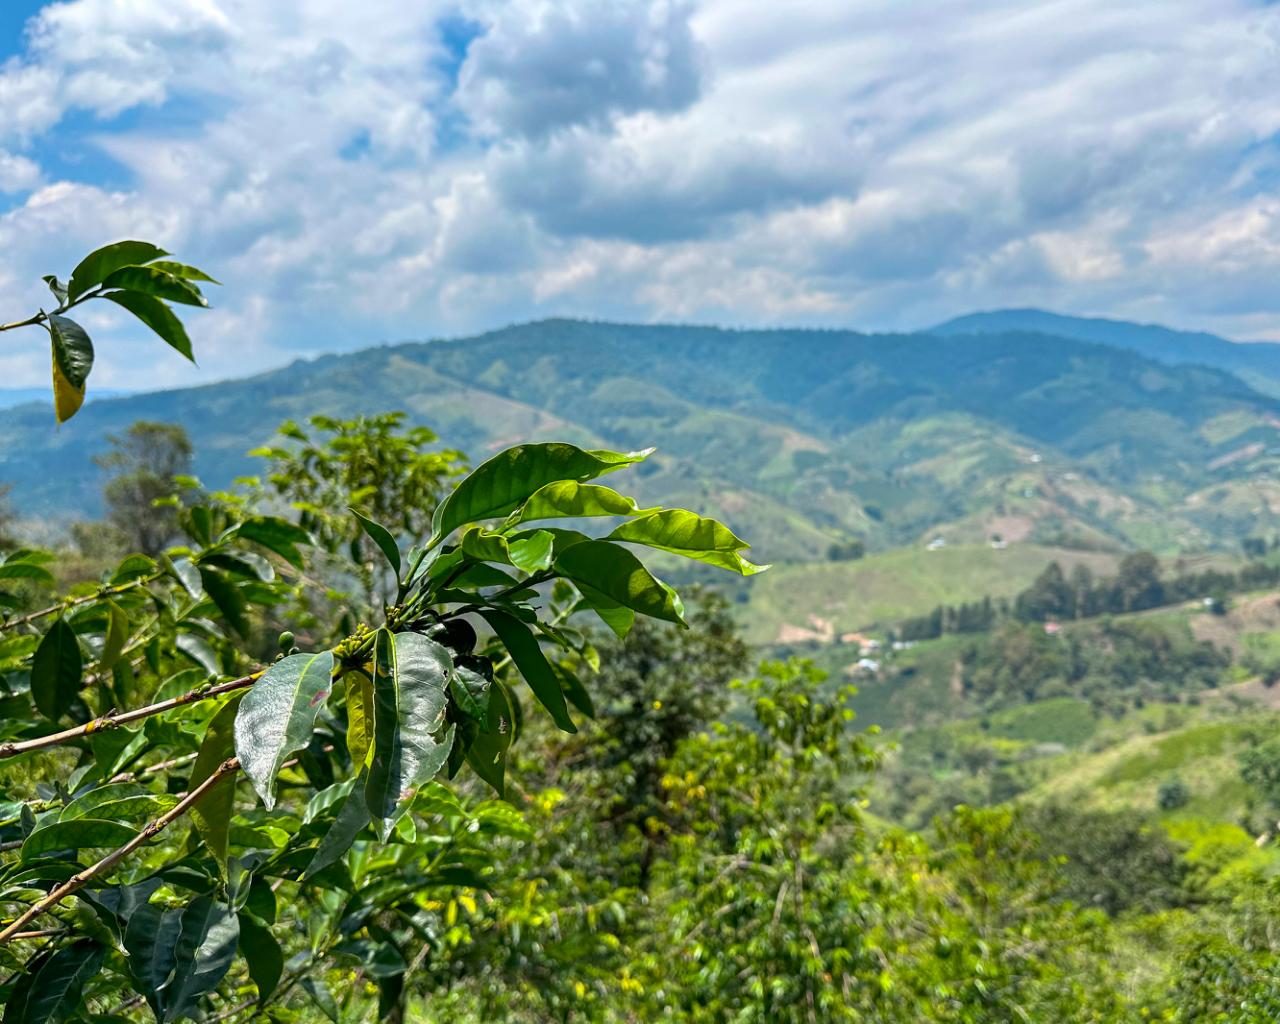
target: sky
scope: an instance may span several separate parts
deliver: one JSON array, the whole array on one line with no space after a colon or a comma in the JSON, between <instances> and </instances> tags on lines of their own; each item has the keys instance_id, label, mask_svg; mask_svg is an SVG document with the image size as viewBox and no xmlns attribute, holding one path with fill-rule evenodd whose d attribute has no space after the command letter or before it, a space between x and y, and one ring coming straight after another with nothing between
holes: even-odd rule
<instances>
[{"instance_id":1,"label":"sky","mask_svg":"<svg viewBox=\"0 0 1280 1024\"><path fill-rule=\"evenodd\" d=\"M1024 306L1158 322L1246 339L1280 339L1280 6L1240 0L648 0L67 0L0 0L0 320L16 319L50 303L40 276L67 273L85 251L124 237L152 240L217 277L212 309L187 316L200 363L193 367L98 302L82 316L98 347L94 385L137 390L205 382L284 364L302 356L408 339L463 335L534 318L565 316L651 321L908 330L978 309ZM30 329L0 338L0 385L44 384L48 343Z\"/></svg>"}]
</instances>

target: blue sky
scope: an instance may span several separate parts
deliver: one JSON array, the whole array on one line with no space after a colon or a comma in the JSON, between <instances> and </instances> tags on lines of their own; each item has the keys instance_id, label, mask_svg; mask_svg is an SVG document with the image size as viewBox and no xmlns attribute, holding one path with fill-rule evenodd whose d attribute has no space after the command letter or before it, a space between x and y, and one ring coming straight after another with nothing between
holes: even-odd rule
<instances>
[{"instance_id":1,"label":"blue sky","mask_svg":"<svg viewBox=\"0 0 1280 1024\"><path fill-rule=\"evenodd\" d=\"M1280 338L1280 7L1240 0L1167 0L1118 4L1105 0L789 0L453 0L407 4L400 0L67 0L53 5L6 0L0 10L0 316L23 315L44 301L40 274L67 272L79 253L122 236L153 239L222 279L214 310L189 317L201 365L193 369L105 309L86 314L98 345L100 386L139 388L195 383L278 365L300 356L403 339L470 333L518 320L555 315L700 322L912 328L975 309L1027 305L1161 322L1244 338ZM8 386L42 383L48 359L37 338L8 337L0 372Z\"/></svg>"}]
</instances>

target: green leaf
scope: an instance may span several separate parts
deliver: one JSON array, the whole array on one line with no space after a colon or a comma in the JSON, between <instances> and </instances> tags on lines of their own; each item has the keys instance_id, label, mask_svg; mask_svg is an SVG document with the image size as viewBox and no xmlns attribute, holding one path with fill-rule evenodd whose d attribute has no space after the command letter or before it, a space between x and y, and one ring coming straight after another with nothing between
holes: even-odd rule
<instances>
[{"instance_id":1,"label":"green leaf","mask_svg":"<svg viewBox=\"0 0 1280 1024\"><path fill-rule=\"evenodd\" d=\"M667 509L620 524L606 539L641 544L676 554L748 576L766 570L769 565L756 565L741 557L740 552L750 547L719 521L681 509Z\"/></svg>"},{"instance_id":2,"label":"green leaf","mask_svg":"<svg viewBox=\"0 0 1280 1024\"><path fill-rule=\"evenodd\" d=\"M194 823L225 877L230 821L234 809L235 781L232 775L224 777L191 808ZM213 775L219 766L231 756L234 750L234 732L237 713L245 693L234 694L214 715L207 727L187 784L188 791L193 790Z\"/></svg>"},{"instance_id":3,"label":"green leaf","mask_svg":"<svg viewBox=\"0 0 1280 1024\"><path fill-rule=\"evenodd\" d=\"M84 984L100 971L107 949L94 939L82 938L57 949L45 948L37 952L24 967L5 1007L4 1024L58 1024L69 1019L82 1008L82 992Z\"/></svg>"},{"instance_id":4,"label":"green leaf","mask_svg":"<svg viewBox=\"0 0 1280 1024\"><path fill-rule=\"evenodd\" d=\"M538 530L511 540L508 544L511 562L516 567L527 573L532 574L549 568L552 562L554 539L554 535L547 530Z\"/></svg>"},{"instance_id":5,"label":"green leaf","mask_svg":"<svg viewBox=\"0 0 1280 1024\"><path fill-rule=\"evenodd\" d=\"M192 266L171 260L157 260L148 264L154 268L163 271L181 279L199 281L220 285L221 283L201 270Z\"/></svg>"},{"instance_id":6,"label":"green leaf","mask_svg":"<svg viewBox=\"0 0 1280 1024\"><path fill-rule=\"evenodd\" d=\"M174 640L174 645L178 651L185 655L211 675L217 675L221 669L216 651L204 638L192 633L178 633Z\"/></svg>"},{"instance_id":7,"label":"green leaf","mask_svg":"<svg viewBox=\"0 0 1280 1024\"><path fill-rule=\"evenodd\" d=\"M535 636L525 624L508 613L493 609L485 609L480 612L489 623L539 701L550 713L556 724L563 730L571 733L577 731L568 711L558 679L543 653Z\"/></svg>"},{"instance_id":8,"label":"green leaf","mask_svg":"<svg viewBox=\"0 0 1280 1024\"><path fill-rule=\"evenodd\" d=\"M257 988L259 1005L263 1004L274 991L283 972L284 960L280 945L268 927L249 914L241 912L239 916L239 948L245 960L250 977Z\"/></svg>"},{"instance_id":9,"label":"green leaf","mask_svg":"<svg viewBox=\"0 0 1280 1024\"><path fill-rule=\"evenodd\" d=\"M310 995L312 999L330 1021L334 1024L340 1024L341 1016L336 1000L321 977L306 976L300 982L302 988Z\"/></svg>"},{"instance_id":10,"label":"green leaf","mask_svg":"<svg viewBox=\"0 0 1280 1024\"><path fill-rule=\"evenodd\" d=\"M22 860L29 860L46 853L63 850L116 847L123 845L136 837L139 831L129 825L103 819L89 818L75 818L65 821L57 821L38 827L24 840L21 849Z\"/></svg>"},{"instance_id":11,"label":"green leaf","mask_svg":"<svg viewBox=\"0 0 1280 1024\"><path fill-rule=\"evenodd\" d=\"M301 545L310 545L313 540L307 531L284 519L268 516L261 516L248 519L235 528L235 536L259 544L283 558L297 569L303 568L304 560L297 548Z\"/></svg>"},{"instance_id":12,"label":"green leaf","mask_svg":"<svg viewBox=\"0 0 1280 1024\"><path fill-rule=\"evenodd\" d=\"M374 704L372 680L363 671L351 670L344 675L346 706L348 722L346 737L347 748L353 764L361 768L367 767L372 754L374 738L373 734Z\"/></svg>"},{"instance_id":13,"label":"green leaf","mask_svg":"<svg viewBox=\"0 0 1280 1024\"><path fill-rule=\"evenodd\" d=\"M46 323L51 338L53 387L56 419L60 423L70 419L82 406L85 394L85 385L94 361L94 351L90 338L80 325L66 317L50 314Z\"/></svg>"},{"instance_id":14,"label":"green leaf","mask_svg":"<svg viewBox=\"0 0 1280 1024\"><path fill-rule=\"evenodd\" d=\"M114 602L108 601L106 605L108 614L108 623L101 651L98 659L100 672L110 671L121 655L129 637L130 627L128 615Z\"/></svg>"},{"instance_id":15,"label":"green leaf","mask_svg":"<svg viewBox=\"0 0 1280 1024\"><path fill-rule=\"evenodd\" d=\"M461 538L461 550L468 557L484 562L498 562L514 566L527 573L533 573L547 568L551 563L554 535L546 530L531 531L521 534L516 540L477 526L466 531Z\"/></svg>"},{"instance_id":16,"label":"green leaf","mask_svg":"<svg viewBox=\"0 0 1280 1024\"><path fill-rule=\"evenodd\" d=\"M203 589L226 621L241 637L248 637L250 628L243 597L235 585L220 574L209 567L200 565L199 572Z\"/></svg>"},{"instance_id":17,"label":"green leaf","mask_svg":"<svg viewBox=\"0 0 1280 1024\"><path fill-rule=\"evenodd\" d=\"M584 584L618 604L647 616L684 625L683 606L676 592L653 576L634 554L612 542L600 540L588 540L575 545L557 554L554 569L574 582Z\"/></svg>"},{"instance_id":18,"label":"green leaf","mask_svg":"<svg viewBox=\"0 0 1280 1024\"><path fill-rule=\"evenodd\" d=\"M561 678L562 690L569 701L585 716L593 719L596 715L596 711L589 693L585 688L576 674L558 664L556 668Z\"/></svg>"},{"instance_id":19,"label":"green leaf","mask_svg":"<svg viewBox=\"0 0 1280 1024\"><path fill-rule=\"evenodd\" d=\"M500 683L494 683L488 696L484 730L475 737L467 751L466 760L479 777L488 784L501 796L505 796L505 769L509 750L515 734L515 718L508 693Z\"/></svg>"},{"instance_id":20,"label":"green leaf","mask_svg":"<svg viewBox=\"0 0 1280 1024\"><path fill-rule=\"evenodd\" d=\"M457 706L464 714L482 724L487 720L490 691L493 681L493 666L487 658L474 655L461 655L455 657L454 671L449 681L449 689Z\"/></svg>"},{"instance_id":21,"label":"green leaf","mask_svg":"<svg viewBox=\"0 0 1280 1024\"><path fill-rule=\"evenodd\" d=\"M434 776L446 763L455 730L444 721L448 702L445 691L452 664L448 649L416 633L393 634L384 627L375 634L374 657L374 750L365 789L368 806L374 816L385 819L395 813L398 802L412 795L413 790Z\"/></svg>"},{"instance_id":22,"label":"green leaf","mask_svg":"<svg viewBox=\"0 0 1280 1024\"><path fill-rule=\"evenodd\" d=\"M154 794L133 783L125 783L103 786L85 793L68 803L59 814L58 820L65 821L87 817L117 821L137 821L161 813L173 806L177 798L169 794Z\"/></svg>"},{"instance_id":23,"label":"green leaf","mask_svg":"<svg viewBox=\"0 0 1280 1024\"><path fill-rule=\"evenodd\" d=\"M33 699L40 712L52 721L57 721L70 707L76 698L79 690L83 665L78 638L66 620L60 617L52 625L41 641L33 657L30 682Z\"/></svg>"},{"instance_id":24,"label":"green leaf","mask_svg":"<svg viewBox=\"0 0 1280 1024\"><path fill-rule=\"evenodd\" d=\"M577 587L586 603L615 634L620 639L625 639L635 624L635 612L614 601L594 588L579 581Z\"/></svg>"},{"instance_id":25,"label":"green leaf","mask_svg":"<svg viewBox=\"0 0 1280 1024\"><path fill-rule=\"evenodd\" d=\"M146 266L127 266L113 272L101 282L104 288L136 292L183 304L204 307L209 305L196 286L171 274Z\"/></svg>"},{"instance_id":26,"label":"green leaf","mask_svg":"<svg viewBox=\"0 0 1280 1024\"><path fill-rule=\"evenodd\" d=\"M305 746L310 740L318 712L329 695L334 661L332 651L316 654L296 654L274 663L241 700L234 727L235 749L244 770L268 810L275 805L274 780L284 761L295 751Z\"/></svg>"},{"instance_id":27,"label":"green leaf","mask_svg":"<svg viewBox=\"0 0 1280 1024\"><path fill-rule=\"evenodd\" d=\"M37 564L26 562L15 562L11 561L0 565L0 580L17 579L28 579L48 584L54 583L54 577L48 570Z\"/></svg>"},{"instance_id":28,"label":"green leaf","mask_svg":"<svg viewBox=\"0 0 1280 1024\"><path fill-rule=\"evenodd\" d=\"M151 295L135 291L116 291L105 294L105 298L127 310L173 348L193 363L194 357L191 342L183 324L176 314L159 299Z\"/></svg>"},{"instance_id":29,"label":"green leaf","mask_svg":"<svg viewBox=\"0 0 1280 1024\"><path fill-rule=\"evenodd\" d=\"M119 585L151 574L157 570L157 563L149 557L139 554L131 554L121 561L110 581L114 585Z\"/></svg>"},{"instance_id":30,"label":"green leaf","mask_svg":"<svg viewBox=\"0 0 1280 1024\"><path fill-rule=\"evenodd\" d=\"M120 268L148 263L169 253L149 243L131 240L125 240L102 247L85 257L73 271L68 286L68 296L73 301L95 286L103 282L105 278Z\"/></svg>"},{"instance_id":31,"label":"green leaf","mask_svg":"<svg viewBox=\"0 0 1280 1024\"><path fill-rule=\"evenodd\" d=\"M508 515L545 485L562 480L585 481L645 459L651 450L623 454L609 451L587 451L566 443L541 443L516 446L500 453L484 463L461 481L456 488L437 508L433 521L433 544L441 542L458 527L481 520Z\"/></svg>"},{"instance_id":32,"label":"green leaf","mask_svg":"<svg viewBox=\"0 0 1280 1024\"><path fill-rule=\"evenodd\" d=\"M57 300L60 307L66 304L68 300L68 294L67 285L62 282L54 275L43 275L42 279L47 285L54 296Z\"/></svg>"},{"instance_id":33,"label":"green leaf","mask_svg":"<svg viewBox=\"0 0 1280 1024\"><path fill-rule=\"evenodd\" d=\"M371 816L365 796L366 778L362 775L348 794L337 816L317 847L312 859L308 863L299 881L306 881L339 860L347 852L361 831L371 822Z\"/></svg>"},{"instance_id":34,"label":"green leaf","mask_svg":"<svg viewBox=\"0 0 1280 1024\"><path fill-rule=\"evenodd\" d=\"M172 978L164 987L161 996L165 1007L162 1021L171 1022L191 1014L196 1008L199 998L214 989L230 967L237 950L239 935L239 920L227 905L216 902L209 896L199 896L182 911L180 929L174 955L174 968Z\"/></svg>"},{"instance_id":35,"label":"green leaf","mask_svg":"<svg viewBox=\"0 0 1280 1024\"><path fill-rule=\"evenodd\" d=\"M640 509L634 499L602 485L581 483L571 480L560 480L546 485L534 493L509 517L508 526L531 520L610 516L629 516L649 514L658 509Z\"/></svg>"},{"instance_id":36,"label":"green leaf","mask_svg":"<svg viewBox=\"0 0 1280 1024\"><path fill-rule=\"evenodd\" d=\"M362 530L380 549L398 576L401 570L401 558L398 546L392 534L383 526L365 516L352 507L348 510L355 516Z\"/></svg>"},{"instance_id":37,"label":"green leaf","mask_svg":"<svg viewBox=\"0 0 1280 1024\"><path fill-rule=\"evenodd\" d=\"M176 944L181 928L182 911L177 908L167 909L148 903L136 908L130 916L124 930L123 943L128 954L128 965L137 987L147 1000L157 1018L161 1019L163 1007L160 991L172 974L175 961Z\"/></svg>"}]
</instances>

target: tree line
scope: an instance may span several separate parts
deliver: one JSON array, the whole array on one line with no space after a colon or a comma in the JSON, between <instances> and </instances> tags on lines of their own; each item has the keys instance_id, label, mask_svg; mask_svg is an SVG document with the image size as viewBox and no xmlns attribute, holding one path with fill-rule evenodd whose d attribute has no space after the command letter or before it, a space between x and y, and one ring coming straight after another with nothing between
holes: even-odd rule
<instances>
[{"instance_id":1,"label":"tree line","mask_svg":"<svg viewBox=\"0 0 1280 1024\"><path fill-rule=\"evenodd\" d=\"M933 639L946 634L987 632L1004 619L1032 622L1066 621L1148 610L1203 598L1214 611L1225 611L1228 595L1280 585L1280 564L1252 559L1237 571L1214 569L1180 573L1167 578L1162 575L1158 558L1149 551L1126 554L1114 575L1098 578L1087 565L1077 564L1067 574L1057 561L1050 562L1034 581L1010 601L985 597L981 601L936 607L926 615L905 619L895 628L895 636L904 641Z\"/></svg>"}]
</instances>

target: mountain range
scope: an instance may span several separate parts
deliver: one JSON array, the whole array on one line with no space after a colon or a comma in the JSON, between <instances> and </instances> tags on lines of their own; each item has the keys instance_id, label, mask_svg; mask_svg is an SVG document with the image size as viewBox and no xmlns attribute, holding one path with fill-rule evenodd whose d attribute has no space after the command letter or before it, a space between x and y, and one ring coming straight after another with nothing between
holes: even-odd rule
<instances>
[{"instance_id":1,"label":"mountain range","mask_svg":"<svg viewBox=\"0 0 1280 1024\"><path fill-rule=\"evenodd\" d=\"M42 403L0 410L0 474L19 513L53 522L98 514L102 477L91 461L109 436L139 419L181 422L196 443L196 473L212 487L259 469L246 452L269 439L282 420L402 409L478 461L497 447L531 437L629 449L656 444L660 450L631 483L645 500L686 504L720 516L751 540L763 561L803 562L824 559L832 543L859 538L874 552L942 537L949 542L1025 542L1106 551L1147 547L1168 552L1234 547L1240 537L1273 530L1280 507L1280 345L1244 344L1157 327L1015 310L971 315L916 334L870 334L840 330L748 330L556 320L516 325L468 339L408 343L304 361L253 377L200 387L95 400L59 430Z\"/></svg>"}]
</instances>

